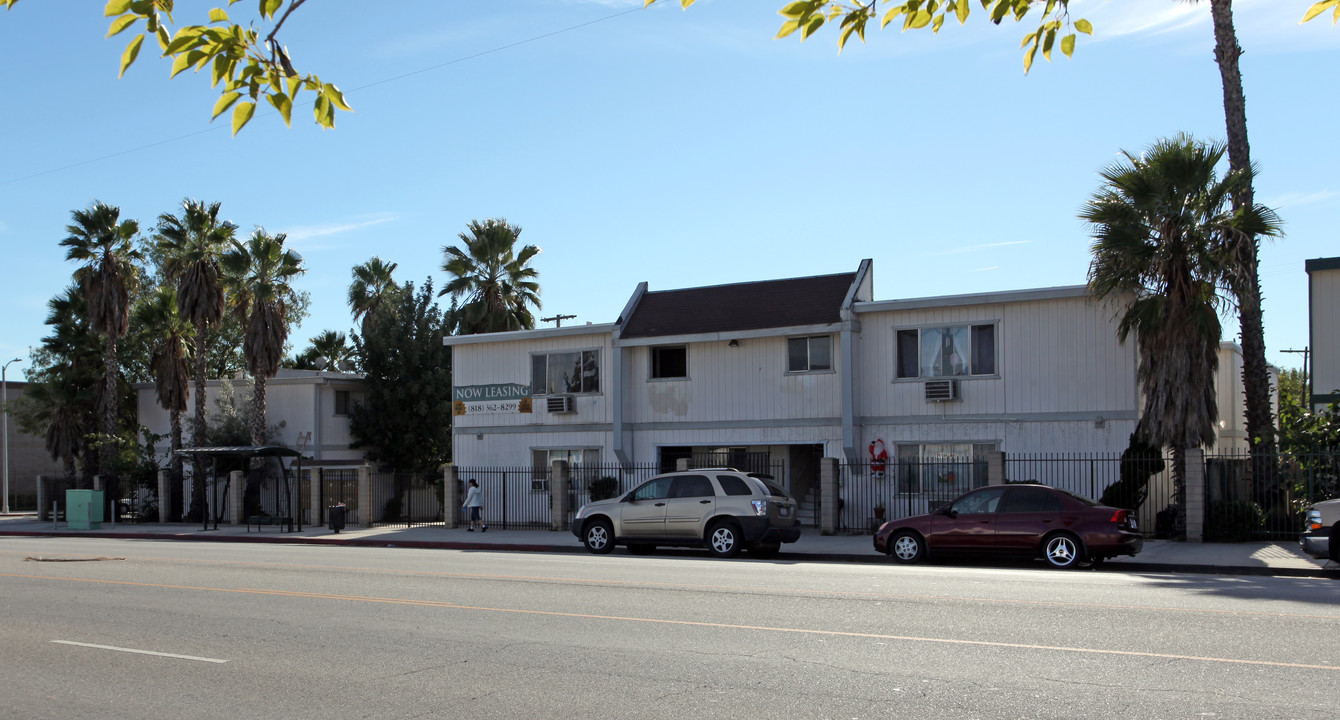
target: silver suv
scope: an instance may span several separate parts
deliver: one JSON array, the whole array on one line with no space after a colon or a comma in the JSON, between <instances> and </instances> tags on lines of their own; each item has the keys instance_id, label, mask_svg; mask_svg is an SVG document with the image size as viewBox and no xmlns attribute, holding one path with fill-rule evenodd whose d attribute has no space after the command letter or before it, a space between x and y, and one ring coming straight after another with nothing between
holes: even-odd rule
<instances>
[{"instance_id":1,"label":"silver suv","mask_svg":"<svg viewBox=\"0 0 1340 720\"><path fill-rule=\"evenodd\" d=\"M586 504L577 513L572 530L591 553L610 553L616 545L625 545L633 554L649 554L657 545L678 546L705 546L717 557L731 557L747 546L751 554L765 557L775 555L783 542L795 542L801 536L796 501L771 481L770 476L742 472L732 468L706 468L659 475L619 497Z\"/></svg>"}]
</instances>

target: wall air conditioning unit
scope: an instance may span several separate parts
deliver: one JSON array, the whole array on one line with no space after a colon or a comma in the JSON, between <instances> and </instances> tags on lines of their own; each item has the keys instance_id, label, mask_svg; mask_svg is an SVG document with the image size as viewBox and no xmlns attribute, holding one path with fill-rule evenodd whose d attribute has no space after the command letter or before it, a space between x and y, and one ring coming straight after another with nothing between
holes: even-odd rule
<instances>
[{"instance_id":1,"label":"wall air conditioning unit","mask_svg":"<svg viewBox=\"0 0 1340 720\"><path fill-rule=\"evenodd\" d=\"M553 414L568 414L576 412L575 408L574 397L567 395L547 397L547 412Z\"/></svg>"},{"instance_id":2,"label":"wall air conditioning unit","mask_svg":"<svg viewBox=\"0 0 1340 720\"><path fill-rule=\"evenodd\" d=\"M924 383L924 399L928 402L947 402L960 400L958 380L948 379L944 380L929 380Z\"/></svg>"}]
</instances>

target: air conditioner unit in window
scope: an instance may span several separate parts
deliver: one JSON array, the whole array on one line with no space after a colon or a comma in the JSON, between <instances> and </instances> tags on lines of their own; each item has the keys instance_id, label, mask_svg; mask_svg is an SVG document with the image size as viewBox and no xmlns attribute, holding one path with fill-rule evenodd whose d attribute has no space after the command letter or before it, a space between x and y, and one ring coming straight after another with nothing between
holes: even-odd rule
<instances>
[{"instance_id":1,"label":"air conditioner unit in window","mask_svg":"<svg viewBox=\"0 0 1340 720\"><path fill-rule=\"evenodd\" d=\"M575 405L573 396L563 395L558 396L551 396L547 398L547 411L552 414L576 413Z\"/></svg>"},{"instance_id":2,"label":"air conditioner unit in window","mask_svg":"<svg viewBox=\"0 0 1340 720\"><path fill-rule=\"evenodd\" d=\"M924 399L928 402L944 402L960 400L958 380L947 379L945 380L927 380L924 385Z\"/></svg>"}]
</instances>

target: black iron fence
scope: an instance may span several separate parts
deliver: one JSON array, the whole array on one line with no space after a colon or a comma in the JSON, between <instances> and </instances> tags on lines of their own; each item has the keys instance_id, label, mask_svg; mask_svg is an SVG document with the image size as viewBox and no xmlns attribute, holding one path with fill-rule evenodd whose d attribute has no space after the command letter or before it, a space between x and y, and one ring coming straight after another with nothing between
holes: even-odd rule
<instances>
[{"instance_id":1,"label":"black iron fence","mask_svg":"<svg viewBox=\"0 0 1340 720\"><path fill-rule=\"evenodd\" d=\"M469 480L474 479L480 486L483 503L482 517L485 524L502 529L549 528L553 523L553 503L550 467L474 467L462 466L456 468L460 497L464 499ZM616 464L586 464L570 466L569 473L568 520L584 503L614 497L631 489L659 472L659 468L655 463L624 466ZM451 512L464 512L459 507Z\"/></svg>"},{"instance_id":2,"label":"black iron fence","mask_svg":"<svg viewBox=\"0 0 1340 720\"><path fill-rule=\"evenodd\" d=\"M871 533L886 520L924 514L933 511L964 492L988 484L987 463L983 461L927 461L907 459L899 459L881 463L839 464L839 497L838 530L846 532Z\"/></svg>"},{"instance_id":3,"label":"black iron fence","mask_svg":"<svg viewBox=\"0 0 1340 720\"><path fill-rule=\"evenodd\" d=\"M1216 455L1206 457L1205 540L1212 542L1296 539L1301 531L1306 509L1314 502L1340 496L1340 448L1308 452L1267 455L1249 453Z\"/></svg>"},{"instance_id":4,"label":"black iron fence","mask_svg":"<svg viewBox=\"0 0 1340 720\"><path fill-rule=\"evenodd\" d=\"M1171 472L1171 460L1159 456L1123 457L1119 454L1023 454L1006 456L1005 469L1006 482L1034 482L1055 487L1116 507L1132 510L1136 515L1138 526L1144 535L1165 537L1173 535L1177 500Z\"/></svg>"},{"instance_id":5,"label":"black iron fence","mask_svg":"<svg viewBox=\"0 0 1340 720\"><path fill-rule=\"evenodd\" d=\"M371 491L371 507L365 510L370 513L369 523L373 526L406 526L444 524L442 475L434 472L427 473L387 470L375 470L370 473Z\"/></svg>"}]
</instances>

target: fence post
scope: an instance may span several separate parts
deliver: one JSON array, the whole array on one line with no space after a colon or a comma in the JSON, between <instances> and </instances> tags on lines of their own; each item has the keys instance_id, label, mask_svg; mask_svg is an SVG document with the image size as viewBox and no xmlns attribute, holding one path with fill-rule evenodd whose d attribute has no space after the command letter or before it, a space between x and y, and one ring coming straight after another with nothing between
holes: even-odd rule
<instances>
[{"instance_id":1,"label":"fence post","mask_svg":"<svg viewBox=\"0 0 1340 720\"><path fill-rule=\"evenodd\" d=\"M1197 447L1185 449L1186 477L1186 542L1203 542L1206 492L1205 473L1205 458L1203 449Z\"/></svg>"},{"instance_id":2,"label":"fence post","mask_svg":"<svg viewBox=\"0 0 1340 720\"><path fill-rule=\"evenodd\" d=\"M443 467L444 498L446 521L446 527L452 529L458 529L461 524L462 512L461 508L462 498L461 499L457 468L451 464Z\"/></svg>"},{"instance_id":3,"label":"fence post","mask_svg":"<svg viewBox=\"0 0 1340 720\"><path fill-rule=\"evenodd\" d=\"M821 534L827 536L834 535L838 529L839 517L839 467L837 458L825 457L820 459L820 485L819 502Z\"/></svg>"},{"instance_id":4,"label":"fence post","mask_svg":"<svg viewBox=\"0 0 1340 720\"><path fill-rule=\"evenodd\" d=\"M322 469L316 467L306 468L309 480L309 506L313 509L312 518L310 524L317 527L327 524L326 509L323 501L324 485Z\"/></svg>"},{"instance_id":5,"label":"fence post","mask_svg":"<svg viewBox=\"0 0 1340 720\"><path fill-rule=\"evenodd\" d=\"M1006 480L1005 465L1005 453L1001 451L989 451L987 454L988 473L988 485L1004 485Z\"/></svg>"},{"instance_id":6,"label":"fence post","mask_svg":"<svg viewBox=\"0 0 1340 720\"><path fill-rule=\"evenodd\" d=\"M50 480L48 476L40 475L37 478L36 487L38 519L42 521L48 520L48 508L49 500L47 496L48 494Z\"/></svg>"},{"instance_id":7,"label":"fence post","mask_svg":"<svg viewBox=\"0 0 1340 720\"><path fill-rule=\"evenodd\" d=\"M158 520L159 523L167 522L167 518L170 513L171 507L171 469L159 469L157 473Z\"/></svg>"},{"instance_id":8,"label":"fence post","mask_svg":"<svg viewBox=\"0 0 1340 720\"><path fill-rule=\"evenodd\" d=\"M226 505L228 513L228 522L234 526L243 522L243 499L245 494L246 476L246 471L235 470L229 473L228 495Z\"/></svg>"},{"instance_id":9,"label":"fence post","mask_svg":"<svg viewBox=\"0 0 1340 720\"><path fill-rule=\"evenodd\" d=\"M357 488L358 508L358 521L357 526L363 528L370 528L373 521L373 493L371 477L371 470L369 465L365 464L358 468Z\"/></svg>"},{"instance_id":10,"label":"fence post","mask_svg":"<svg viewBox=\"0 0 1340 720\"><path fill-rule=\"evenodd\" d=\"M690 458L678 458L676 461L676 471L681 472L689 470Z\"/></svg>"},{"instance_id":11,"label":"fence post","mask_svg":"<svg viewBox=\"0 0 1340 720\"><path fill-rule=\"evenodd\" d=\"M570 485L570 477L568 460L553 460L551 464L551 477L549 485L551 496L551 528L555 531L565 531L569 529L568 512Z\"/></svg>"}]
</instances>

